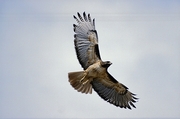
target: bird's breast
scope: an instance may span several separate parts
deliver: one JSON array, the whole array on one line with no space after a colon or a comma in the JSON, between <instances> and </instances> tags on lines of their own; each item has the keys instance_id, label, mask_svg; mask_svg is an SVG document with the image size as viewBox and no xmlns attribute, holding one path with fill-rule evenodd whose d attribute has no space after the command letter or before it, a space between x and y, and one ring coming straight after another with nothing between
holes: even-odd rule
<instances>
[{"instance_id":1,"label":"bird's breast","mask_svg":"<svg viewBox=\"0 0 180 119\"><path fill-rule=\"evenodd\" d=\"M106 69L100 65L100 62L98 62L90 66L85 70L88 74L88 77L96 78L100 78L100 77L104 76L105 72L106 74Z\"/></svg>"}]
</instances>

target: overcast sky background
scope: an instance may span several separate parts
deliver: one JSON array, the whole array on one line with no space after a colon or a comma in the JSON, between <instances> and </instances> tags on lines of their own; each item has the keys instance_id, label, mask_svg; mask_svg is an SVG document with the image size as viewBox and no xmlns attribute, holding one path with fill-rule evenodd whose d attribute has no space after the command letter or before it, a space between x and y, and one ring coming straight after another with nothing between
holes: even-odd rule
<instances>
[{"instance_id":1,"label":"overcast sky background","mask_svg":"<svg viewBox=\"0 0 180 119\"><path fill-rule=\"evenodd\" d=\"M65 1L61 0L1 0L0 3L0 118L146 118L180 118L180 25L180 0L99 0L80 1L69 0ZM109 60L114 64L110 66L109 71L118 81L126 85L130 91L137 94L140 99L136 104L137 109L127 110L116 107L106 102L98 96L96 92L91 95L82 94L74 90L69 84L67 74L72 71L81 71L82 69L76 57L73 40L73 28L72 24L76 23L72 16L79 12L84 12L91 13L91 17L96 19L96 28L98 32L101 56L103 60Z\"/></svg>"}]
</instances>

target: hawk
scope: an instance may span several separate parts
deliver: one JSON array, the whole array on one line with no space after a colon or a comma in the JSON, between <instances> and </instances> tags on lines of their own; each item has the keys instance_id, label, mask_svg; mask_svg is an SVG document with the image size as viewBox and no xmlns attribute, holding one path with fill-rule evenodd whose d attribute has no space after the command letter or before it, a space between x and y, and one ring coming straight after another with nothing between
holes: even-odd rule
<instances>
[{"instance_id":1,"label":"hawk","mask_svg":"<svg viewBox=\"0 0 180 119\"><path fill-rule=\"evenodd\" d=\"M87 94L91 94L92 92L92 88L96 91L99 96L106 101L118 107L131 109L131 107L132 107L136 108L134 104L133 103L137 102L138 98L135 97L136 95L130 92L126 86L121 83L120 83L107 71L108 67L112 64L110 61L102 61L100 55L98 44L98 36L97 32L95 28L95 19L91 20L90 14L86 15L84 11L83 16L83 18L78 12L77 14L79 18L75 16L73 16L75 20L76 20L78 24L77 25L73 24L75 34L74 37L74 43L77 56L79 62L84 70L85 71L72 72L68 73L68 75L69 81L72 87L79 92Z\"/></svg>"}]
</instances>

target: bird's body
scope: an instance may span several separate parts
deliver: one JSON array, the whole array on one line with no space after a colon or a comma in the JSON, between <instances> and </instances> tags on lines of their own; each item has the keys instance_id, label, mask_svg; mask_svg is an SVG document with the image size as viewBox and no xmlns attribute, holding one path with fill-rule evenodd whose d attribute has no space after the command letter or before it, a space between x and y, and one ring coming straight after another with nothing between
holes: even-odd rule
<instances>
[{"instance_id":1,"label":"bird's body","mask_svg":"<svg viewBox=\"0 0 180 119\"><path fill-rule=\"evenodd\" d=\"M78 14L79 19L77 19L74 15L74 17L78 23L78 25L72 25L74 26L74 30L76 34L74 35L75 39L74 41L77 57L80 63L84 70L85 71L71 72L68 75L70 84L79 92L86 93L92 93L92 88L97 92L99 96L110 103L122 108L127 108L131 109L131 106L135 107L133 103L135 103L137 99L134 94L130 92L126 86L118 82L114 77L109 74L107 70L108 68L112 63L109 61L102 61L100 55L98 44L98 39L97 32L95 29L95 23L94 18L92 22L91 18L89 13L87 17L84 11L83 15L83 19L79 13Z\"/></svg>"},{"instance_id":2,"label":"bird's body","mask_svg":"<svg viewBox=\"0 0 180 119\"><path fill-rule=\"evenodd\" d=\"M99 61L91 65L85 70L81 72L73 72L69 73L69 79L71 80L69 80L72 86L80 92L85 93L82 91L86 90L83 88L87 88L85 87L92 84L90 83L94 80L93 79L99 80L97 79L104 79L108 77L107 74L107 69L106 67L102 67L102 64L103 62L99 60ZM87 93L92 93L92 91L88 91L90 92L84 92ZM78 81L76 82L73 81ZM78 84L80 85L77 85Z\"/></svg>"}]
</instances>

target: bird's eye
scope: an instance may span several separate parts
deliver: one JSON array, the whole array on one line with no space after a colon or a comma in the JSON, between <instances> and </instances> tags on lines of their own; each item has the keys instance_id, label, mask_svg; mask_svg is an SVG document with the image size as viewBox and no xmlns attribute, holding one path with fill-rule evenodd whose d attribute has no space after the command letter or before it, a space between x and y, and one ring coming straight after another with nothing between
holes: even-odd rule
<instances>
[{"instance_id":1,"label":"bird's eye","mask_svg":"<svg viewBox=\"0 0 180 119\"><path fill-rule=\"evenodd\" d=\"M109 61L107 61L107 64L111 64L111 62Z\"/></svg>"}]
</instances>

